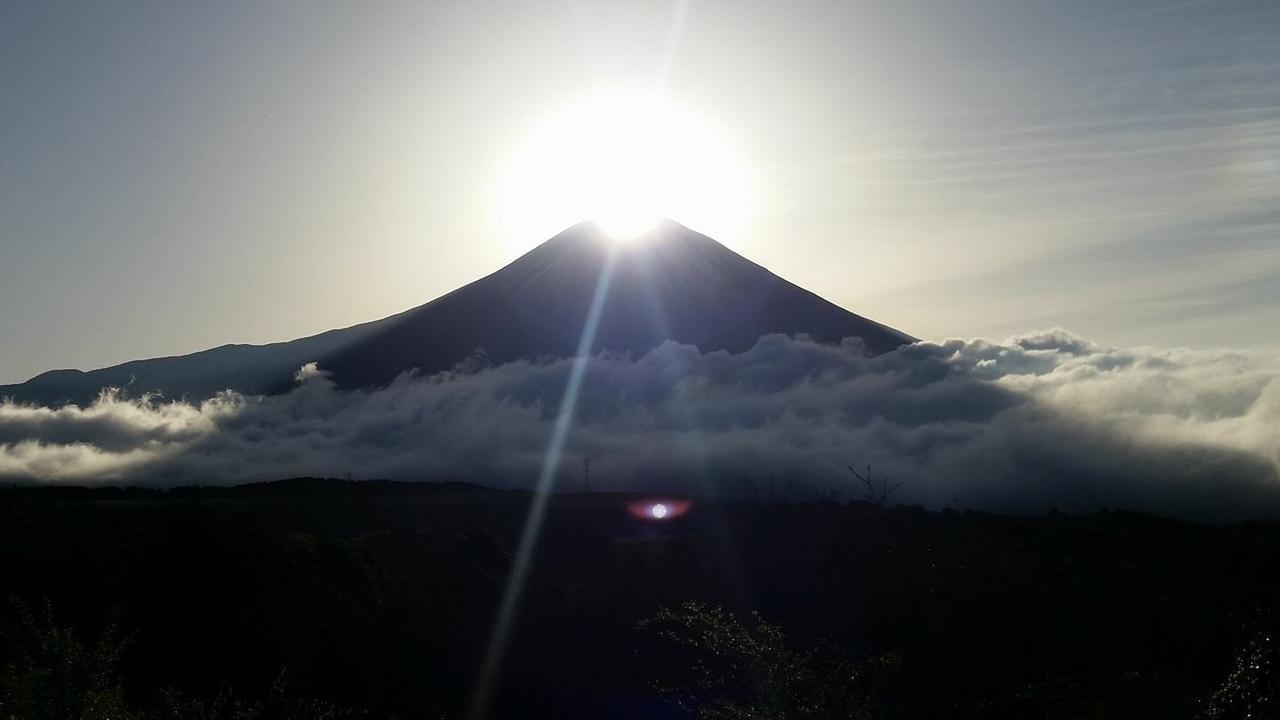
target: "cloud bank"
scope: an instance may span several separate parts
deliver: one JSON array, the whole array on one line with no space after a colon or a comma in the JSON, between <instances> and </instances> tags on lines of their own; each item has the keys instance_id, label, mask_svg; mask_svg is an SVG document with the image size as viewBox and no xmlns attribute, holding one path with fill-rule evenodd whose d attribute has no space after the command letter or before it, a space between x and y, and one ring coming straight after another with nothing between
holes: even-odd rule
<instances>
[{"instance_id":1,"label":"cloud bank","mask_svg":"<svg viewBox=\"0 0 1280 720\"><path fill-rule=\"evenodd\" d=\"M917 344L868 359L852 344L833 346L774 334L738 356L669 342L638 358L599 356L590 360L558 480L560 490L580 489L582 458L591 458L592 489L759 496L791 486L791 500L833 493L844 500L858 497L860 488L846 466L873 466L875 473L901 482L894 502L1032 513L1054 508L1076 513L1118 507L1193 518L1226 519L1280 516L1280 361L1245 352L1104 348L1057 329L996 342L979 339ZM0 402L0 479L49 483L226 484L309 475L404 479L461 479L508 487L529 486L536 477L573 361L521 362L430 376L406 374L384 389L357 391L338 390L313 364L300 369L294 391L273 397L245 397L228 391L198 405L107 391L91 406L52 408Z\"/></svg>"}]
</instances>

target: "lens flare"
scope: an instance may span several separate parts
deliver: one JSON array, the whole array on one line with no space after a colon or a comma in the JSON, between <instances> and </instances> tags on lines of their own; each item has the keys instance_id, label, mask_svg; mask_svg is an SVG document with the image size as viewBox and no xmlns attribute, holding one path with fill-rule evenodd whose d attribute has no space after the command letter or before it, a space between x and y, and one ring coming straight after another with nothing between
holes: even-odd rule
<instances>
[{"instance_id":1,"label":"lens flare","mask_svg":"<svg viewBox=\"0 0 1280 720\"><path fill-rule=\"evenodd\" d=\"M691 502L686 500L665 499L651 499L633 502L628 504L628 512L637 519L651 521L665 521L674 519L687 513L692 506Z\"/></svg>"}]
</instances>

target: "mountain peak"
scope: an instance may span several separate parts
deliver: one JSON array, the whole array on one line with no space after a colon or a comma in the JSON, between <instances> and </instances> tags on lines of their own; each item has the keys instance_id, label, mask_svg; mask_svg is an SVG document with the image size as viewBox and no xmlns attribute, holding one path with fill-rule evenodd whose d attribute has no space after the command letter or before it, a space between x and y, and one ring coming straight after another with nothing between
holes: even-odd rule
<instances>
[{"instance_id":1,"label":"mountain peak","mask_svg":"<svg viewBox=\"0 0 1280 720\"><path fill-rule=\"evenodd\" d=\"M685 226L669 218L664 218L650 228L633 237L619 238L609 232L600 224L593 220L583 220L564 229L540 245L557 247L587 242L599 244L606 247L612 246L638 248L676 240L697 240L719 244L712 239Z\"/></svg>"},{"instance_id":2,"label":"mountain peak","mask_svg":"<svg viewBox=\"0 0 1280 720\"><path fill-rule=\"evenodd\" d=\"M571 226L497 272L412 311L368 341L339 352L323 365L342 386L384 385L409 367L431 372L446 370L479 348L491 362L571 356L576 350L598 284L605 283L606 295L592 350L638 354L669 340L695 345L702 351L744 352L766 333L806 334L821 342L838 342L848 337L859 338L869 353L882 353L914 340L909 336L849 312L777 276L707 236L669 219L643 235L627 241L612 240L596 223L584 222Z\"/></svg>"}]
</instances>

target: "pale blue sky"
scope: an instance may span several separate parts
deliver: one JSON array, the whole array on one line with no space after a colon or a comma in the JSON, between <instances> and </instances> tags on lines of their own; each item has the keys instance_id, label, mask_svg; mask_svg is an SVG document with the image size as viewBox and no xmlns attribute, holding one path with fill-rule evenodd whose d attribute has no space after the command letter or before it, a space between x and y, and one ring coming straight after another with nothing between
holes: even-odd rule
<instances>
[{"instance_id":1,"label":"pale blue sky","mask_svg":"<svg viewBox=\"0 0 1280 720\"><path fill-rule=\"evenodd\" d=\"M98 367L134 358L188 352L225 343L288 339L398 312L487 273L515 255L495 216L495 186L533 120L599 90L648 88L663 66L675 3L471 2L424 3L44 2L0 4L0 382L13 382L53 367ZM1110 344L1278 347L1280 339L1280 2L760 2L692 0L664 83L669 97L732 134L753 175L757 200L751 225L731 244L750 258L837 303L921 337L994 336L1057 325Z\"/></svg>"}]
</instances>

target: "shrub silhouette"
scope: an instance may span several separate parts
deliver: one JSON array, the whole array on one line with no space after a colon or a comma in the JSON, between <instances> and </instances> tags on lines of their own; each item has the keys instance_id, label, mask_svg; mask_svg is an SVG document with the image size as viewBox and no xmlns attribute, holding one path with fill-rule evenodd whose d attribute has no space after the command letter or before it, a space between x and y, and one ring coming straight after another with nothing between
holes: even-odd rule
<instances>
[{"instance_id":1,"label":"shrub silhouette","mask_svg":"<svg viewBox=\"0 0 1280 720\"><path fill-rule=\"evenodd\" d=\"M225 691L209 702L194 699L172 691L163 693L156 709L141 716L143 720L342 720L359 717L364 714L348 710L342 710L323 700L292 697L288 690L288 672L283 670L274 682L268 695L264 700L252 702L236 697L231 691Z\"/></svg>"},{"instance_id":2,"label":"shrub silhouette","mask_svg":"<svg viewBox=\"0 0 1280 720\"><path fill-rule=\"evenodd\" d=\"M1205 709L1201 716L1205 720L1242 720L1254 718L1280 718L1280 650L1277 646L1275 634L1271 630L1263 629L1257 631L1252 639L1239 649L1235 656L1227 677L1217 691L1209 698Z\"/></svg>"},{"instance_id":3,"label":"shrub silhouette","mask_svg":"<svg viewBox=\"0 0 1280 720\"><path fill-rule=\"evenodd\" d=\"M28 720L126 720L139 717L127 708L124 701L124 690L117 675L118 663L128 644L119 634L114 623L108 625L98 640L91 644L84 643L72 629L56 623L51 605L46 601L38 611L16 598L11 600L11 617L0 636L6 660L0 668L0 718Z\"/></svg>"},{"instance_id":4,"label":"shrub silhouette","mask_svg":"<svg viewBox=\"0 0 1280 720\"><path fill-rule=\"evenodd\" d=\"M692 662L685 681L676 683L655 682L654 687L664 699L701 720L731 720L823 718L859 719L868 717L867 705L860 691L859 673L853 664L827 647L801 651L789 647L783 631L754 612L746 622L720 607L711 608L696 602L687 602L674 610L664 608L640 625L690 651Z\"/></svg>"},{"instance_id":5,"label":"shrub silhouette","mask_svg":"<svg viewBox=\"0 0 1280 720\"><path fill-rule=\"evenodd\" d=\"M0 720L339 720L360 717L364 714L340 709L322 700L292 697L288 691L287 672L280 672L265 700L247 701L227 690L208 703L169 689L161 692L154 707L142 710L130 707L125 701L125 690L118 673L118 665L128 647L128 639L121 637L115 622L109 623L97 641L87 645L71 627L57 623L51 604L46 600L37 612L18 597L11 600L11 613L0 635Z\"/></svg>"}]
</instances>

